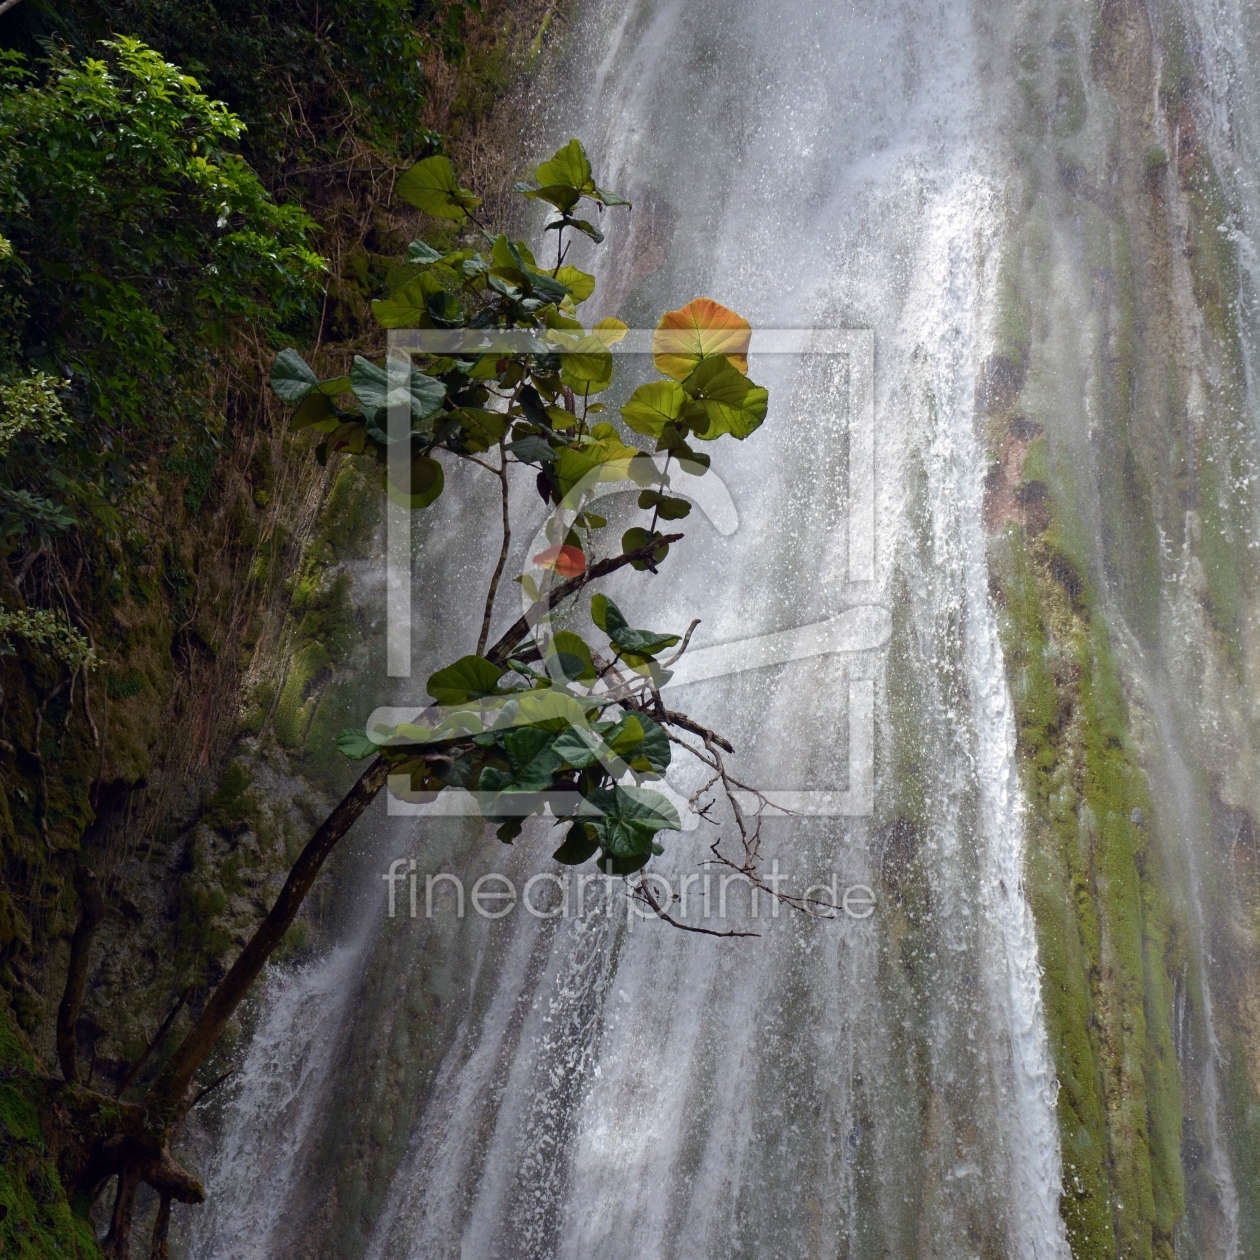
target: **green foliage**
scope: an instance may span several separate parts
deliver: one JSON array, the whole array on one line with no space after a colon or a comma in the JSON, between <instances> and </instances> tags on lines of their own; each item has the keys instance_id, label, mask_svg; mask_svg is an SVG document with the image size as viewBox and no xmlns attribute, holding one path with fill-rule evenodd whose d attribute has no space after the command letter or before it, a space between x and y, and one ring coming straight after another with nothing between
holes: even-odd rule
<instances>
[{"instance_id":1,"label":"green foliage","mask_svg":"<svg viewBox=\"0 0 1260 1260\"><path fill-rule=\"evenodd\" d=\"M425 79L420 60L433 48L453 63L464 60L471 19L481 17L480 0L330 0L317 4L295 0L74 0L61 7L24 5L17 13L26 21L34 49L42 36L86 53L94 41L124 30L160 50L168 60L191 68L211 95L223 100L247 125L241 151L272 185L318 178L348 139L392 153L415 155L438 141L420 123L425 97Z\"/></svg>"},{"instance_id":2,"label":"green foliage","mask_svg":"<svg viewBox=\"0 0 1260 1260\"><path fill-rule=\"evenodd\" d=\"M76 61L58 51L45 66L42 82L16 54L5 54L0 72L0 230L12 248L0 265L5 288L0 305L0 527L11 549L38 535L46 538L87 520L109 530L111 509L133 477L133 468L170 449L214 447L209 382L218 356L244 328L274 327L310 311L323 263L305 244L311 220L297 206L278 206L234 149L243 130L239 119L200 91L196 81L132 38L105 43L102 56Z\"/></svg>"},{"instance_id":3,"label":"green foliage","mask_svg":"<svg viewBox=\"0 0 1260 1260\"><path fill-rule=\"evenodd\" d=\"M623 533L620 562L653 572L670 548L657 523L686 517L691 505L668 492L671 460L702 474L710 461L690 447L688 438L748 437L766 417L767 391L746 379L749 324L707 297L662 317L653 347L655 364L667 379L638 388L622 413L633 431L655 439L654 453L626 443L595 400L614 378L613 350L627 327L611 317L586 328L577 309L594 292L594 277L564 263L564 232L570 228L601 242L603 233L574 213L584 199L602 209L629 204L597 185L581 142L572 139L516 190L558 209L555 265L542 268L524 242L482 232L490 248L439 249L417 240L408 253L419 274L372 308L380 324L447 332L450 352L378 365L358 356L349 375L320 380L295 349L277 354L269 381L276 396L293 407L291 428L316 430L321 462L337 452L375 457L392 499L422 509L441 495L445 481L439 454L490 468L509 494L511 466L530 467L537 492L551 506L550 547L532 558L543 578L523 573L517 580L537 608L531 637L506 661L468 654L428 678L431 706L412 723L341 734L336 745L345 756L362 760L379 750L422 799L454 785L474 791L505 842L520 834L522 817L547 808L570 828L556 859L574 863L597 855L608 871L629 875L662 850L655 836L681 825L667 798L641 784L662 777L671 760L670 740L648 710L662 711L656 690L669 677L657 654L680 644L680 635L632 628L616 604L600 593L591 598L592 622L607 635L609 662L572 629L552 632L547 615L556 579L584 586L604 520L589 509L596 493L607 483L640 489L638 505L651 519ZM464 225L480 205L441 155L420 160L397 181L398 194L436 219ZM296 662L280 701L277 731L295 719L313 660ZM616 670L615 690L602 684Z\"/></svg>"},{"instance_id":4,"label":"green foliage","mask_svg":"<svg viewBox=\"0 0 1260 1260\"><path fill-rule=\"evenodd\" d=\"M6 455L16 440L25 433L44 441L63 442L71 436L72 426L59 393L70 388L69 380L57 380L37 370L23 378L0 383L0 456Z\"/></svg>"},{"instance_id":5,"label":"green foliage","mask_svg":"<svg viewBox=\"0 0 1260 1260\"><path fill-rule=\"evenodd\" d=\"M84 635L63 617L47 609L17 610L0 607L0 656L14 652L13 640L20 639L41 649L73 670L95 668L99 661Z\"/></svg>"},{"instance_id":6,"label":"green foliage","mask_svg":"<svg viewBox=\"0 0 1260 1260\"><path fill-rule=\"evenodd\" d=\"M664 649L676 645L680 640L680 636L672 634L657 634L651 631L631 629L617 606L603 594L596 594L591 601L591 616L594 623L608 635L612 647L617 655L631 661L645 661Z\"/></svg>"},{"instance_id":7,"label":"green foliage","mask_svg":"<svg viewBox=\"0 0 1260 1260\"><path fill-rule=\"evenodd\" d=\"M459 221L481 204L479 199L470 192L458 186L451 163L445 156L436 155L416 163L398 181L395 187L396 194L432 217Z\"/></svg>"}]
</instances>

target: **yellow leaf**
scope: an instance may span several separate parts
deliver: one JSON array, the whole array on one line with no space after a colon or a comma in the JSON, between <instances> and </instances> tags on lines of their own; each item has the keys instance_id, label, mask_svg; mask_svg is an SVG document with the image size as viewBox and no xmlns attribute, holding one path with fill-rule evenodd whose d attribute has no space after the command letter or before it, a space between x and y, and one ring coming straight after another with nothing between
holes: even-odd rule
<instances>
[{"instance_id":1,"label":"yellow leaf","mask_svg":"<svg viewBox=\"0 0 1260 1260\"><path fill-rule=\"evenodd\" d=\"M746 374L748 369L747 356L751 338L751 325L741 316L709 298L699 297L677 310L665 313L658 324L652 344L654 366L663 374L679 381L685 380L703 359L724 355L739 372Z\"/></svg>"},{"instance_id":2,"label":"yellow leaf","mask_svg":"<svg viewBox=\"0 0 1260 1260\"><path fill-rule=\"evenodd\" d=\"M624 339L628 325L612 316L602 319L591 329L591 333L608 347L618 343Z\"/></svg>"},{"instance_id":3,"label":"yellow leaf","mask_svg":"<svg viewBox=\"0 0 1260 1260\"><path fill-rule=\"evenodd\" d=\"M569 288L574 302L579 304L587 299L593 294L595 287L595 277L570 265L564 265L559 268L554 278Z\"/></svg>"}]
</instances>

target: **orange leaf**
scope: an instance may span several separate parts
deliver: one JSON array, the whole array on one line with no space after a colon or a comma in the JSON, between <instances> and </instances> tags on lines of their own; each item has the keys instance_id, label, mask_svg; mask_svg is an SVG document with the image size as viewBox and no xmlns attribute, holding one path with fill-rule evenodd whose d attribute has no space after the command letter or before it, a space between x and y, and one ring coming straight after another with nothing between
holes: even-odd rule
<instances>
[{"instance_id":1,"label":"orange leaf","mask_svg":"<svg viewBox=\"0 0 1260 1260\"><path fill-rule=\"evenodd\" d=\"M582 550L573 546L560 545L552 547L533 557L533 563L541 567L555 570L561 577L568 578L577 577L586 570L586 558Z\"/></svg>"},{"instance_id":2,"label":"orange leaf","mask_svg":"<svg viewBox=\"0 0 1260 1260\"><path fill-rule=\"evenodd\" d=\"M751 336L751 324L736 313L709 298L699 297L677 310L665 313L658 324L652 343L654 363L658 371L679 381L685 380L703 359L723 354L745 376L748 369L747 357Z\"/></svg>"}]
</instances>

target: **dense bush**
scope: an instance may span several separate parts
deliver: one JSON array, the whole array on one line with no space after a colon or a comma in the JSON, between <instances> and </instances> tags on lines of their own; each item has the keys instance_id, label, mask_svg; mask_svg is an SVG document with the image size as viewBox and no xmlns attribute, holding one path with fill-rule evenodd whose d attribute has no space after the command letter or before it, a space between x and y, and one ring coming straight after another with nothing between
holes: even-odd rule
<instances>
[{"instance_id":1,"label":"dense bush","mask_svg":"<svg viewBox=\"0 0 1260 1260\"><path fill-rule=\"evenodd\" d=\"M204 95L195 81L135 39L119 38L83 62L56 53L40 78L19 54L4 53L0 66L0 276L0 529L9 552L93 518L106 525L137 464L212 440L219 423L210 384L217 358L241 331L291 324L314 310L322 263L306 242L311 222L300 206L278 206L236 150L243 124L221 104Z\"/></svg>"},{"instance_id":2,"label":"dense bush","mask_svg":"<svg viewBox=\"0 0 1260 1260\"><path fill-rule=\"evenodd\" d=\"M246 124L242 152L269 183L315 173L365 142L406 157L421 156L428 138L420 123L425 85L420 59L432 48L455 62L463 56L470 15L481 14L480 0L87 0L55 7L27 0L24 10L14 10L12 39L28 41L33 49L41 38L66 43L86 54L94 41L125 32L160 50L163 56L196 75L207 92L226 103Z\"/></svg>"}]
</instances>

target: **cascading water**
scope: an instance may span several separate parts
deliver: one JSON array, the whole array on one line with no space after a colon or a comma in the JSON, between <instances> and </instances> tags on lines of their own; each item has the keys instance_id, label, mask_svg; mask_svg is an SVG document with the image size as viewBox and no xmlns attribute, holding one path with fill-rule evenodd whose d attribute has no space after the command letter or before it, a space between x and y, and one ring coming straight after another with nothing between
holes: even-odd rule
<instances>
[{"instance_id":1,"label":"cascading water","mask_svg":"<svg viewBox=\"0 0 1260 1260\"><path fill-rule=\"evenodd\" d=\"M746 444L721 449L711 475L729 490L731 521L695 512L659 577L609 582L632 623L674 630L703 615L697 650L816 624L861 605L891 612L890 644L761 667L679 686L677 705L731 738L741 778L790 792L845 790L857 728L852 682L874 683L874 814L767 819L763 852L795 891L817 882L875 889L875 914L811 921L732 886L725 925L757 930L761 939L713 940L640 919L597 881L585 917L454 918L450 885L437 891L435 917L375 919L368 936L275 988L247 1057L191 1252L199 1260L293 1255L402 1258L936 1256L1066 1260L1070 1253L1059 1206L1063 1168L1033 916L1023 888L1025 845L1012 707L989 589L983 504L986 455L976 427L1012 194L1006 123L1019 107L1004 13L968 3L870 11L790 0L732 8L712 0L613 0L588 6L569 54L579 86L555 130L587 139L602 181L635 201L633 217L611 223L608 266L593 258L605 308L640 327L699 292L739 309L758 328L871 329L875 340L874 574L854 573L844 506L856 474L845 370L814 355L754 356L751 375L771 388L770 418ZM457 473L424 530L416 576L417 674L469 648L475 634L435 595L434 570L480 583L484 557L470 544L460 515L479 512L485 490ZM425 873L507 874L518 888L550 864L551 836L530 826L510 851L469 822L389 818L379 838L391 856L416 857L422 904ZM673 885L698 870L719 899L720 870L701 870L713 829L704 822L652 863ZM293 1125L283 1142L260 1141L257 1129ZM529 536L540 521L522 514L514 533Z\"/></svg>"}]
</instances>

